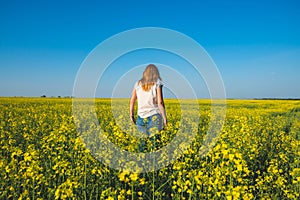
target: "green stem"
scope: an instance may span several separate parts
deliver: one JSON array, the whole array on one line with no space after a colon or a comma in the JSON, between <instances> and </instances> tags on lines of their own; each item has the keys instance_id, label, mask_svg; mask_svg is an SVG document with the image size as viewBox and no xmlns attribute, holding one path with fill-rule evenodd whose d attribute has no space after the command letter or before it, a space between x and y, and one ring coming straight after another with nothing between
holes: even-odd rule
<instances>
[{"instance_id":1,"label":"green stem","mask_svg":"<svg viewBox=\"0 0 300 200\"><path fill-rule=\"evenodd\" d=\"M169 179L158 188L156 189L159 190L171 180L172 179Z\"/></svg>"},{"instance_id":2,"label":"green stem","mask_svg":"<svg viewBox=\"0 0 300 200\"><path fill-rule=\"evenodd\" d=\"M134 200L134 187L133 183L131 187L132 193L132 200Z\"/></svg>"},{"instance_id":3,"label":"green stem","mask_svg":"<svg viewBox=\"0 0 300 200\"><path fill-rule=\"evenodd\" d=\"M33 178L33 195L32 199L34 200L35 198L35 178Z\"/></svg>"},{"instance_id":4,"label":"green stem","mask_svg":"<svg viewBox=\"0 0 300 200\"><path fill-rule=\"evenodd\" d=\"M91 192L89 199L92 200L93 198L92 193L93 195L94 189L95 191L96 184L94 184L92 189ZM97 196L96 197L97 199Z\"/></svg>"},{"instance_id":5,"label":"green stem","mask_svg":"<svg viewBox=\"0 0 300 200\"><path fill-rule=\"evenodd\" d=\"M152 200L155 200L155 184L154 186L155 182L155 176L154 171L153 169L152 176Z\"/></svg>"},{"instance_id":6,"label":"green stem","mask_svg":"<svg viewBox=\"0 0 300 200\"><path fill-rule=\"evenodd\" d=\"M152 200L155 200L155 172L154 168L155 162L155 156L153 159L153 170L152 168L153 171L152 176L153 174L152 185ZM151 145L154 145L155 148L155 141L156 143L155 139L154 137L154 144Z\"/></svg>"},{"instance_id":7,"label":"green stem","mask_svg":"<svg viewBox=\"0 0 300 200\"><path fill-rule=\"evenodd\" d=\"M97 183L96 192L96 200L98 199L99 191L99 187Z\"/></svg>"},{"instance_id":8,"label":"green stem","mask_svg":"<svg viewBox=\"0 0 300 200\"><path fill-rule=\"evenodd\" d=\"M194 192L194 178L192 178L192 186L191 191ZM189 200L193 199L192 198L192 194L190 192L189 196Z\"/></svg>"},{"instance_id":9,"label":"green stem","mask_svg":"<svg viewBox=\"0 0 300 200\"><path fill-rule=\"evenodd\" d=\"M87 175L86 177L87 172L86 168L87 169L86 159L86 155L85 154L84 167L84 172L85 170L84 175L84 199L87 200L86 185L87 185L86 180L87 182Z\"/></svg>"}]
</instances>

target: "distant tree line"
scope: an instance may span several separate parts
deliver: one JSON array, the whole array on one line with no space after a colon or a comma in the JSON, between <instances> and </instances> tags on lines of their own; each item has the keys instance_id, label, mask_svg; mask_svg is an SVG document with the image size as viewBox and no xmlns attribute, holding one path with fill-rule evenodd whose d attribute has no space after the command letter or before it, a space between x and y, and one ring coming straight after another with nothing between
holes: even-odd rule
<instances>
[{"instance_id":1,"label":"distant tree line","mask_svg":"<svg viewBox=\"0 0 300 200\"><path fill-rule=\"evenodd\" d=\"M50 96L50 98L74 98L71 96L65 96L63 97L59 95L60 96L54 97L56 96ZM39 97L43 98L46 98L48 96L45 95L43 95Z\"/></svg>"}]
</instances>

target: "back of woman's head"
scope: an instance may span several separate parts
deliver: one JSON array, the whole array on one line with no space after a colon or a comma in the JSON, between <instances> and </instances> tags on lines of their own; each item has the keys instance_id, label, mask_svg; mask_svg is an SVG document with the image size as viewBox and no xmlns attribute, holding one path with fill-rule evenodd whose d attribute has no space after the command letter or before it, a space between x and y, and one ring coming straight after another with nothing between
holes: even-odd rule
<instances>
[{"instance_id":1,"label":"back of woman's head","mask_svg":"<svg viewBox=\"0 0 300 200\"><path fill-rule=\"evenodd\" d=\"M157 67L153 64L149 64L146 68L143 73L143 76L140 82L144 91L149 91L152 86L159 80L161 80L161 78Z\"/></svg>"}]
</instances>

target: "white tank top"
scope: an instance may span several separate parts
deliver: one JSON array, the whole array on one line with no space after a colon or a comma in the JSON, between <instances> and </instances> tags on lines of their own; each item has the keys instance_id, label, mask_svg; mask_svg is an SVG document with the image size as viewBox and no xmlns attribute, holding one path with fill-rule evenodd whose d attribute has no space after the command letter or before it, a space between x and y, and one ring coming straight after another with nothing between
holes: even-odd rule
<instances>
[{"instance_id":1,"label":"white tank top","mask_svg":"<svg viewBox=\"0 0 300 200\"><path fill-rule=\"evenodd\" d=\"M161 81L159 79L156 84L153 85L149 91L144 91L142 88L141 84L139 84L139 81L136 82L134 87L136 91L138 102L138 116L142 117L140 118L145 118L151 116L155 114L160 114L160 113L157 102L157 88L163 85Z\"/></svg>"}]
</instances>

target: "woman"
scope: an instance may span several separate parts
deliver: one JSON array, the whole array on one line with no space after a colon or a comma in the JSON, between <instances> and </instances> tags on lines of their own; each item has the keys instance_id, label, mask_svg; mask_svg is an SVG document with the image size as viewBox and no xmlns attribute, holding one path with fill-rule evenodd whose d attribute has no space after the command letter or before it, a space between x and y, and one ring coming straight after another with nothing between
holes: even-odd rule
<instances>
[{"instance_id":1,"label":"woman","mask_svg":"<svg viewBox=\"0 0 300 200\"><path fill-rule=\"evenodd\" d=\"M167 121L162 92L162 82L157 67L153 64L149 64L146 68L143 73L143 78L136 82L133 90L130 102L130 118L137 126L139 131L143 132L150 136L150 128L156 128L160 130L165 126L167 126ZM138 99L138 115L137 120L135 120L134 113L134 106L137 99Z\"/></svg>"}]
</instances>

